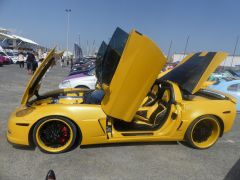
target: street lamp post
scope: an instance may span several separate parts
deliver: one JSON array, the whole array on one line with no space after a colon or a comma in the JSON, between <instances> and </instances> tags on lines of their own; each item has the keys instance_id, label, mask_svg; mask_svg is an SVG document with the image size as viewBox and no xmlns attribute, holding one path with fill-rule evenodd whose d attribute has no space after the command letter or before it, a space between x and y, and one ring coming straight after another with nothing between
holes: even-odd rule
<instances>
[{"instance_id":1,"label":"street lamp post","mask_svg":"<svg viewBox=\"0 0 240 180\"><path fill-rule=\"evenodd\" d=\"M68 56L69 52L68 54L69 46L69 20L71 9L65 9L65 10L67 14L67 62L68 60Z\"/></svg>"}]
</instances>

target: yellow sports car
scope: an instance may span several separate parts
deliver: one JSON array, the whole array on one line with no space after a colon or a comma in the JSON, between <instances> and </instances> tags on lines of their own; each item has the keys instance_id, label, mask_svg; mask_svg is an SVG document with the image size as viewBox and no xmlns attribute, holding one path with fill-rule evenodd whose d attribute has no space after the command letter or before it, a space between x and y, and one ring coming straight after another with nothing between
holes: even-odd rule
<instances>
[{"instance_id":1,"label":"yellow sports car","mask_svg":"<svg viewBox=\"0 0 240 180\"><path fill-rule=\"evenodd\" d=\"M99 49L96 72L101 89L97 90L71 89L58 90L43 94L38 94L42 78L55 61L55 49L51 51L31 79L22 98L21 105L11 115L8 122L7 137L8 141L14 144L38 146L42 151L50 153L58 153L68 151L76 143L83 145L107 143L140 142L167 141L185 141L195 148L203 149L211 147L222 135L230 130L234 122L236 114L236 101L233 97L214 91L199 89L209 76L228 54L221 52L202 52L189 55L182 63L161 78L157 79L159 73L166 63L166 59L161 51L154 42L144 35L132 29L129 34L117 27L107 47Z\"/></svg>"}]
</instances>

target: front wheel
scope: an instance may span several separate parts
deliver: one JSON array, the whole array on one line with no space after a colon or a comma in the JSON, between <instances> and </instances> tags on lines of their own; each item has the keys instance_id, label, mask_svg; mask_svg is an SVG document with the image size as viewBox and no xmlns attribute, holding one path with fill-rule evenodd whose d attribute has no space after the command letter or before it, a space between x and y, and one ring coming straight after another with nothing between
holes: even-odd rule
<instances>
[{"instance_id":1,"label":"front wheel","mask_svg":"<svg viewBox=\"0 0 240 180\"><path fill-rule=\"evenodd\" d=\"M221 129L220 124L217 118L211 115L206 115L208 116L203 116L194 120L188 128L186 133L185 138L189 145L190 145L195 148L200 149L205 149L209 148L214 145L217 141L220 135Z\"/></svg>"},{"instance_id":2,"label":"front wheel","mask_svg":"<svg viewBox=\"0 0 240 180\"><path fill-rule=\"evenodd\" d=\"M75 125L68 119L63 117L53 116L51 117L47 117L42 119L38 122L37 123L33 130L33 138L35 145L37 145L41 151L49 153L60 153L68 151L73 145L76 139L77 133L77 129Z\"/></svg>"}]
</instances>

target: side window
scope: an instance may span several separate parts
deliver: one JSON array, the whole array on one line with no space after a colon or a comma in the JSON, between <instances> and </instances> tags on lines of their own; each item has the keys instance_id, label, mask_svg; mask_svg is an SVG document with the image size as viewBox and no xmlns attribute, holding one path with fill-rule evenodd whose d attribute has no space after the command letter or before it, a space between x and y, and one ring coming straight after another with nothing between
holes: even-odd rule
<instances>
[{"instance_id":1,"label":"side window","mask_svg":"<svg viewBox=\"0 0 240 180\"><path fill-rule=\"evenodd\" d=\"M240 84L232 84L234 85L230 85L227 89L227 90L232 91L239 91L240 93Z\"/></svg>"}]
</instances>

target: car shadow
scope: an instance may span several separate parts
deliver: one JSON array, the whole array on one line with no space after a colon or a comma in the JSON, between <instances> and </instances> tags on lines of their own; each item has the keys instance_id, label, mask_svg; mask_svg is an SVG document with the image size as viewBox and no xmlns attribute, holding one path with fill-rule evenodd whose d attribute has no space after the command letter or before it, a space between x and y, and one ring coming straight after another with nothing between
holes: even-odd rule
<instances>
[{"instance_id":1,"label":"car shadow","mask_svg":"<svg viewBox=\"0 0 240 180\"><path fill-rule=\"evenodd\" d=\"M133 146L141 146L160 145L179 145L179 142L174 141L170 141L168 142L138 142L120 143L114 143L104 144L86 145L80 145L80 147L78 143L76 143L74 144L72 148L71 148L65 152L62 153L66 153L75 150L78 146L81 149L101 148L114 147ZM28 147L30 146L16 145L12 145L14 148L20 150L35 151L36 147L32 146Z\"/></svg>"},{"instance_id":2,"label":"car shadow","mask_svg":"<svg viewBox=\"0 0 240 180\"><path fill-rule=\"evenodd\" d=\"M180 141L177 143L183 144L181 145L185 146L189 148L194 148L192 146L185 141Z\"/></svg>"},{"instance_id":3,"label":"car shadow","mask_svg":"<svg viewBox=\"0 0 240 180\"><path fill-rule=\"evenodd\" d=\"M179 143L175 141L169 141L167 142L135 142L119 143L115 143L103 144L87 145L81 145L80 148L83 149L96 148L103 147L101 148L112 147L129 146L142 146L159 145L179 145Z\"/></svg>"},{"instance_id":4,"label":"car shadow","mask_svg":"<svg viewBox=\"0 0 240 180\"><path fill-rule=\"evenodd\" d=\"M36 147L32 146L16 145L12 145L13 148L20 150L26 150L31 151L35 151Z\"/></svg>"},{"instance_id":5,"label":"car shadow","mask_svg":"<svg viewBox=\"0 0 240 180\"><path fill-rule=\"evenodd\" d=\"M240 158L233 166L227 174L224 179L225 180L239 180L240 178Z\"/></svg>"},{"instance_id":6,"label":"car shadow","mask_svg":"<svg viewBox=\"0 0 240 180\"><path fill-rule=\"evenodd\" d=\"M100 144L88 145L80 145L79 147L79 143L75 143L72 148L71 148L65 152L61 152L63 153L67 153L74 150L78 147L81 149L101 148L114 147L132 146L144 146L157 145L155 146L164 145L177 145L181 144L185 145L183 143L175 141L170 141L166 142L135 142L117 143ZM36 147L34 146L15 145L12 145L12 147L19 150L30 151L35 151Z\"/></svg>"}]
</instances>

